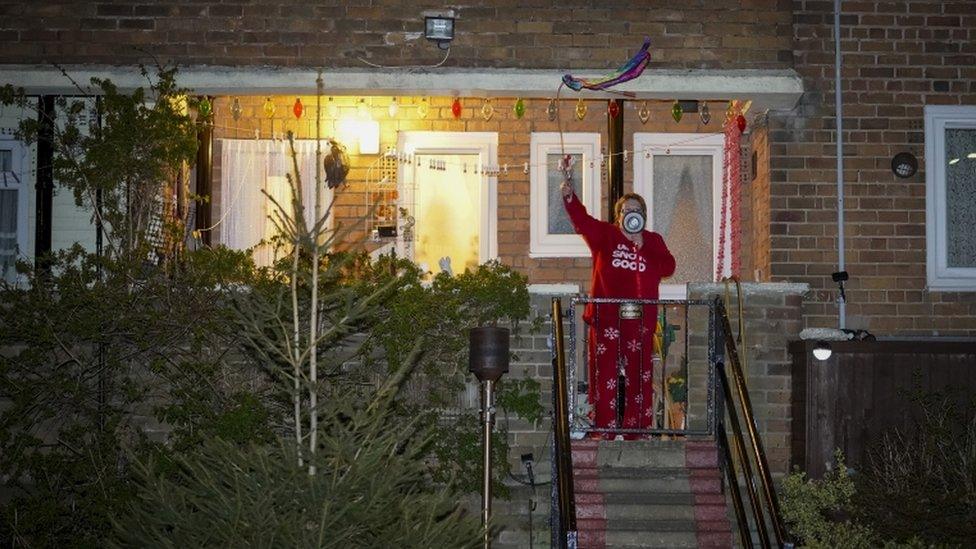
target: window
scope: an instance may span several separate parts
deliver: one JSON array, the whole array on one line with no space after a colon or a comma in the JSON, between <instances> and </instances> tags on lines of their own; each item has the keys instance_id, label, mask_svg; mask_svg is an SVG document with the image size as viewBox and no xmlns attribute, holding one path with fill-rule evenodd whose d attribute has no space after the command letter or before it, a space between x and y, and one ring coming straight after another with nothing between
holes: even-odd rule
<instances>
[{"instance_id":1,"label":"window","mask_svg":"<svg viewBox=\"0 0 976 549\"><path fill-rule=\"evenodd\" d=\"M452 272L459 273L497 257L497 179L490 167L497 165L498 134L493 132L441 132L405 131L399 133L398 146L412 161L401 166L398 173L398 206L406 215L398 215L398 236L395 246L398 254L410 258L425 270L436 273L449 265Z\"/></svg>"},{"instance_id":2,"label":"window","mask_svg":"<svg viewBox=\"0 0 976 549\"><path fill-rule=\"evenodd\" d=\"M650 230L661 234L675 258L677 266L674 274L661 285L661 298L685 298L687 282L702 282L714 280L717 267L721 267L722 276L727 276L730 271L731 244L730 223L725 223L726 231L724 238L719 233L722 217L722 165L724 138L723 134L636 133L634 137L634 190L648 202L648 225ZM724 253L719 254L719 245L724 245ZM731 215L732 211L728 208L724 215ZM717 265L721 255L722 265Z\"/></svg>"},{"instance_id":3,"label":"window","mask_svg":"<svg viewBox=\"0 0 976 549\"><path fill-rule=\"evenodd\" d=\"M8 282L14 282L16 278L15 264L19 254L28 253L27 236L27 202L29 190L24 181L23 166L26 149L21 142L3 134L0 138L0 278Z\"/></svg>"},{"instance_id":4,"label":"window","mask_svg":"<svg viewBox=\"0 0 976 549\"><path fill-rule=\"evenodd\" d=\"M976 215L976 106L925 106L925 123L927 276L928 289L935 291L976 291L976 226L972 223Z\"/></svg>"},{"instance_id":5,"label":"window","mask_svg":"<svg viewBox=\"0 0 976 549\"><path fill-rule=\"evenodd\" d=\"M267 140L221 139L219 218L214 227L219 233L219 242L233 249L253 249L255 263L269 266L275 259L275 247L268 242L276 235L277 229L269 217L275 212L276 206L261 190L286 207L291 204L291 194L287 176L293 172L289 143ZM311 199L316 181L315 154L316 144L314 140L296 140L295 144L302 187L302 195L306 221L311 221L314 216L314 205ZM319 194L320 213L324 213L332 199L332 191L324 185ZM332 220L328 219L326 229L332 227Z\"/></svg>"},{"instance_id":6,"label":"window","mask_svg":"<svg viewBox=\"0 0 976 549\"><path fill-rule=\"evenodd\" d=\"M571 166L571 181L578 196L589 213L596 218L601 218L600 163L597 158L600 151L600 133L564 133L561 141L558 133L532 133L530 157L531 170L530 181L530 257L589 257L590 253L582 237L576 234L563 206L560 187L564 174L559 168L564 155L569 155Z\"/></svg>"}]
</instances>

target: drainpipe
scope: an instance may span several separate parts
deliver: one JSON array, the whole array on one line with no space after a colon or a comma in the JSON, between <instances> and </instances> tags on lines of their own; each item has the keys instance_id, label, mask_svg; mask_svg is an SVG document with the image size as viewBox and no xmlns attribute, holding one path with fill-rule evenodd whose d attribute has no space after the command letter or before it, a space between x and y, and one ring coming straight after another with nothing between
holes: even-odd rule
<instances>
[{"instance_id":1,"label":"drainpipe","mask_svg":"<svg viewBox=\"0 0 976 549\"><path fill-rule=\"evenodd\" d=\"M835 71L836 141L837 183L837 222L838 272L845 272L844 200L843 141L841 77L841 39L840 26L841 0L834 0ZM846 329L846 299L842 291L838 298L838 317L839 329Z\"/></svg>"},{"instance_id":2,"label":"drainpipe","mask_svg":"<svg viewBox=\"0 0 976 549\"><path fill-rule=\"evenodd\" d=\"M213 125L204 123L199 125L197 136L198 140L198 147L196 163L196 182L195 193L201 197L212 197ZM204 230L211 227L212 208L211 208L212 200L203 201L199 199L196 206L196 214L195 221L196 229L201 230L201 241L206 246L210 246L212 242L212 231Z\"/></svg>"},{"instance_id":3,"label":"drainpipe","mask_svg":"<svg viewBox=\"0 0 976 549\"><path fill-rule=\"evenodd\" d=\"M55 99L53 95L40 96L39 130L37 144L37 173L35 187L36 198L35 205L35 247L34 251L36 268L42 271L47 271L50 265L50 261L47 257L52 250L52 221L54 184L53 173L54 147Z\"/></svg>"},{"instance_id":4,"label":"drainpipe","mask_svg":"<svg viewBox=\"0 0 976 549\"><path fill-rule=\"evenodd\" d=\"M608 160L607 164L608 186L608 208L609 216L612 217L614 204L623 194L623 148L624 100L616 99L618 108L617 116L611 116L608 109L607 115L608 121ZM612 218L609 222L616 222Z\"/></svg>"}]
</instances>

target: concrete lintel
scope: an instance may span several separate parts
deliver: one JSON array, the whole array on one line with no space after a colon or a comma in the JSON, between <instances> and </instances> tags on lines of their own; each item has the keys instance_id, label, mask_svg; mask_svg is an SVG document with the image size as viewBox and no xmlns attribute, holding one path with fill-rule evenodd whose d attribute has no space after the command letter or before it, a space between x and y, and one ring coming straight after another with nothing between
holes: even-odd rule
<instances>
[{"instance_id":1,"label":"concrete lintel","mask_svg":"<svg viewBox=\"0 0 976 549\"><path fill-rule=\"evenodd\" d=\"M744 295L769 295L773 294L806 295L810 290L809 283L770 282L742 282L741 284ZM689 290L704 294L717 294L724 295L726 287L724 283L702 282L689 284ZM734 297L736 291L733 283L730 287Z\"/></svg>"},{"instance_id":2,"label":"concrete lintel","mask_svg":"<svg viewBox=\"0 0 976 549\"><path fill-rule=\"evenodd\" d=\"M424 69L343 69L322 70L327 94L336 96L361 95L456 95L468 97L555 97L564 71L529 69L474 69L452 68ZM641 77L616 87L615 91L633 94L636 99L672 100L676 99L747 100L752 102L753 112L793 109L803 91L802 79L792 70L737 69L733 70L699 69L647 69ZM317 70L297 68L204 66L189 66L180 69L179 83L195 93L213 95L310 95L316 92ZM0 65L0 84L9 83L24 87L29 94L77 94L75 86L55 67L43 65ZM86 65L73 65L64 67L76 82L87 84L92 77L109 78L122 90L145 86L146 82L137 69L129 67ZM620 96L605 92L575 92L563 87L560 96L566 98L606 98ZM604 74L606 70L571 70L574 75L592 77Z\"/></svg>"}]
</instances>

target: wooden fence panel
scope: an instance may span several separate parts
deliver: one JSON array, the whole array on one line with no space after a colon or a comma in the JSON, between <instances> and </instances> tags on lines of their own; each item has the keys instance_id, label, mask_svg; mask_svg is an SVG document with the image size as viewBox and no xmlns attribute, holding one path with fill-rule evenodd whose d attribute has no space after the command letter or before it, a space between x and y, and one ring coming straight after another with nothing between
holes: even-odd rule
<instances>
[{"instance_id":1,"label":"wooden fence panel","mask_svg":"<svg viewBox=\"0 0 976 549\"><path fill-rule=\"evenodd\" d=\"M818 361L812 355L815 341L793 341L788 347L792 357L791 442L792 466L798 466L814 478L820 478L832 462L835 449L842 449L849 465L858 469L864 464L872 447L881 441L883 434L893 428L910 426L914 394L953 391L963 405L969 404L976 393L976 342L914 341L892 341L830 342L833 353L827 361Z\"/></svg>"}]
</instances>

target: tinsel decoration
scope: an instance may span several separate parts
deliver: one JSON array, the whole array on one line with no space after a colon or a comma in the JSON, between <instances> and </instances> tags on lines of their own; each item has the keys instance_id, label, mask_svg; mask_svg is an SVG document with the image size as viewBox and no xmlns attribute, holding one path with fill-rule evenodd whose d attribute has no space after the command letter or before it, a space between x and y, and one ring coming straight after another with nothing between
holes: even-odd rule
<instances>
[{"instance_id":1,"label":"tinsel decoration","mask_svg":"<svg viewBox=\"0 0 976 549\"><path fill-rule=\"evenodd\" d=\"M740 251L740 217L741 177L740 172L741 138L742 132L738 130L737 121L730 117L724 125L725 141L723 160L723 174L719 238L715 277L716 281L721 280L725 256L726 238L727 231L731 234L731 251L730 274L734 276L738 275L741 268Z\"/></svg>"}]
</instances>

